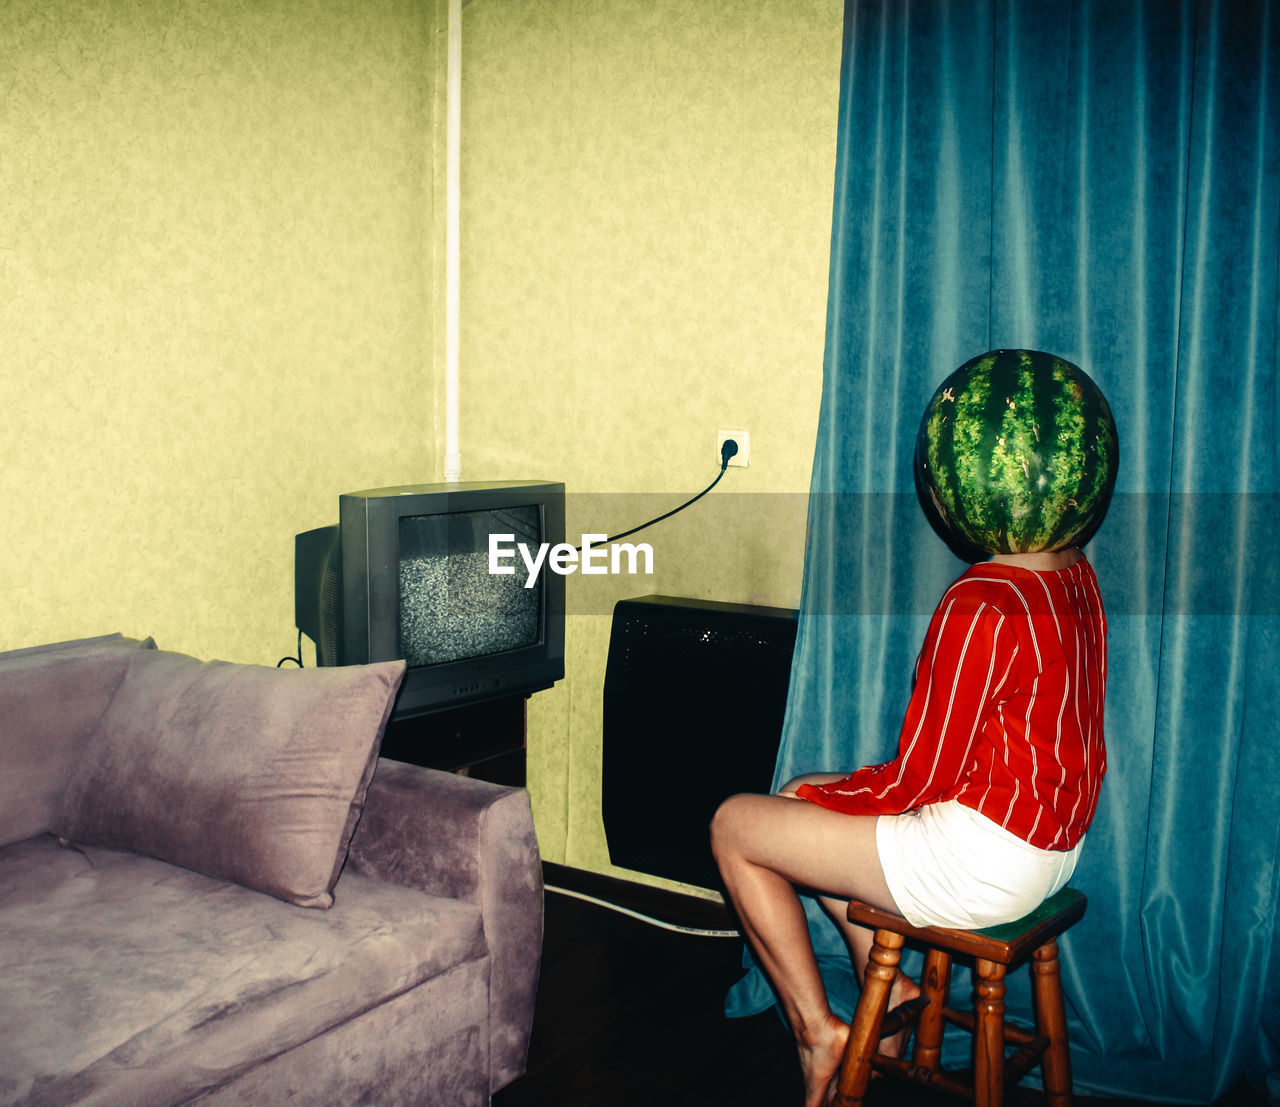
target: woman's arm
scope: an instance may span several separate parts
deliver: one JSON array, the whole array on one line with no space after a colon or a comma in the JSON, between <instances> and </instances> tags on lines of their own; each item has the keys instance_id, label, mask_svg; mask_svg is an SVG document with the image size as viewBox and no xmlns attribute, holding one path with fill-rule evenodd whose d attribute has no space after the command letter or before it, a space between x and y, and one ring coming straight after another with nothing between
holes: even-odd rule
<instances>
[{"instance_id":1,"label":"woman's arm","mask_svg":"<svg viewBox=\"0 0 1280 1107\"><path fill-rule=\"evenodd\" d=\"M798 784L796 796L849 814L897 814L944 798L963 777L985 721L995 708L1017 656L1015 636L1006 615L988 603L972 596L969 590L952 589L934 614L921 656L917 680L900 733L898 757L884 764L869 767L834 781Z\"/></svg>"},{"instance_id":2,"label":"woman's arm","mask_svg":"<svg viewBox=\"0 0 1280 1107\"><path fill-rule=\"evenodd\" d=\"M795 791L802 785L807 784L817 786L837 782L848 778L848 774L842 773L814 773L800 776L787 783L778 791L777 795L788 798L799 798Z\"/></svg>"}]
</instances>

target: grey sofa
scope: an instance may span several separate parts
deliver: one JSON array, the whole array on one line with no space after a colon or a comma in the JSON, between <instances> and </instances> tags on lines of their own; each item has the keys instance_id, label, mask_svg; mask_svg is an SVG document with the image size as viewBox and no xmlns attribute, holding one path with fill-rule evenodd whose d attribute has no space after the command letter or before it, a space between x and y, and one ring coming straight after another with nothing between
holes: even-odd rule
<instances>
[{"instance_id":1,"label":"grey sofa","mask_svg":"<svg viewBox=\"0 0 1280 1107\"><path fill-rule=\"evenodd\" d=\"M0 653L0 1104L480 1104L523 1071L538 977L542 928L542 878L526 792L377 758L378 743L403 670L402 664L299 671L201 662L117 636Z\"/></svg>"}]
</instances>

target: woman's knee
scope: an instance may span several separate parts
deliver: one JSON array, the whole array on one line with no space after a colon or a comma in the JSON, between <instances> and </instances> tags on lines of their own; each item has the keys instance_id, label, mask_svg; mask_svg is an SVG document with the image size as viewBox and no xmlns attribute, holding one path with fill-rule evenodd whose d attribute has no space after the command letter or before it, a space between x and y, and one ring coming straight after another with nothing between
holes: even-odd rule
<instances>
[{"instance_id":1,"label":"woman's knee","mask_svg":"<svg viewBox=\"0 0 1280 1107\"><path fill-rule=\"evenodd\" d=\"M713 855L718 858L733 850L734 844L740 840L740 833L747 810L758 797L751 794L745 793L731 796L722 802L712 817L710 828L710 836Z\"/></svg>"}]
</instances>

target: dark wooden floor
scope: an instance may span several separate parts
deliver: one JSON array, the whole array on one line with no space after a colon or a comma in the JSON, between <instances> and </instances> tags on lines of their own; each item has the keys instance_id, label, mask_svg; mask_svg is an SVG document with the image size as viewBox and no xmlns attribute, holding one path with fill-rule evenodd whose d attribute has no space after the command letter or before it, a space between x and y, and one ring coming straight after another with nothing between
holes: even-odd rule
<instances>
[{"instance_id":1,"label":"dark wooden floor","mask_svg":"<svg viewBox=\"0 0 1280 1107\"><path fill-rule=\"evenodd\" d=\"M726 1019L722 1012L724 992L742 974L740 941L672 932L561 893L548 891L542 979L526 1075L493 1097L493 1107L767 1107L799 1107L802 1091L790 1036L774 1012L743 1019ZM898 1082L876 1080L867 1102L898 1107L936 1107L955 1102L903 1088ZM1265 1099L1246 1085L1214 1107L1265 1107ZM1120 1101L1076 1098L1077 1107L1135 1107ZM1016 1103L1041 1101L1020 1089Z\"/></svg>"}]
</instances>

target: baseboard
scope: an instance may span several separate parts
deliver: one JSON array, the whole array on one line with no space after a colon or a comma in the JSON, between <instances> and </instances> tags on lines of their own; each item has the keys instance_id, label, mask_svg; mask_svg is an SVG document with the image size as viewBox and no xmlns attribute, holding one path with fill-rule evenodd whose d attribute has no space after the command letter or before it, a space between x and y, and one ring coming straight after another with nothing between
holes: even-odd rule
<instances>
[{"instance_id":1,"label":"baseboard","mask_svg":"<svg viewBox=\"0 0 1280 1107\"><path fill-rule=\"evenodd\" d=\"M728 931L738 930L738 924L729 908L722 903L674 891L555 863L543 861L544 882L550 890L558 889L584 896L588 896L676 927L695 930Z\"/></svg>"}]
</instances>

